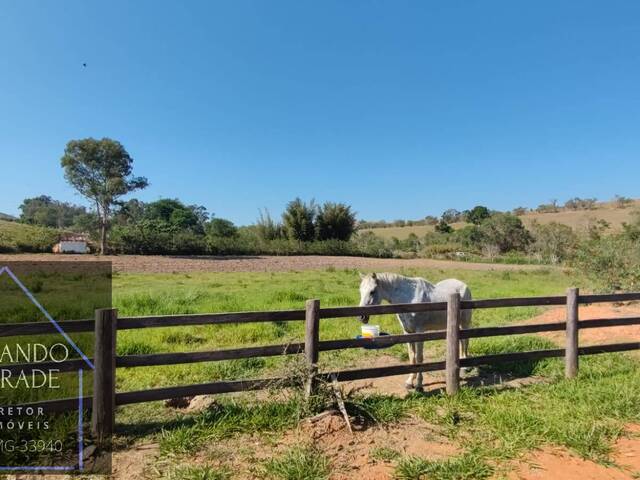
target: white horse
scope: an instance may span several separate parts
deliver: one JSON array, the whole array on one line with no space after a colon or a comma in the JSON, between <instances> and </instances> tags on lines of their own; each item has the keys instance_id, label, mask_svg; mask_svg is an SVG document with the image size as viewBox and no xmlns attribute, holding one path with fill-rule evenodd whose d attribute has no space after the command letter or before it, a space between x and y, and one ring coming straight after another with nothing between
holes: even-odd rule
<instances>
[{"instance_id":1,"label":"white horse","mask_svg":"<svg viewBox=\"0 0 640 480\"><path fill-rule=\"evenodd\" d=\"M446 302L450 294L458 292L463 300L471 300L472 296L470 290L466 284L456 279L449 279L433 284L422 278L416 277L407 277L391 273L375 273L367 275L360 274L361 279L360 290L361 299L360 306L380 304L384 300L393 303ZM396 315L405 333L416 333L434 330L446 330L447 316L446 311L432 311L415 313L401 313ZM407 343L410 362L415 365L423 362L423 350L424 342ZM422 390L422 373L412 373L406 381L406 387L410 389L414 388L418 391ZM461 328L469 328L471 323L472 310L461 310ZM462 357L466 357L468 352L468 339L461 339ZM361 316L360 320L365 324L369 321L369 316Z\"/></svg>"}]
</instances>

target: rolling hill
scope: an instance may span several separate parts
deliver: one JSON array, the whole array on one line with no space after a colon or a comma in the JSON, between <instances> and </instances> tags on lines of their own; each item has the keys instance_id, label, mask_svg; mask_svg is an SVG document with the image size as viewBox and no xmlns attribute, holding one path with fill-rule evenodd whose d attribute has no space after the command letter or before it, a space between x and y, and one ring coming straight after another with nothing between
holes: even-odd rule
<instances>
[{"instance_id":1,"label":"rolling hill","mask_svg":"<svg viewBox=\"0 0 640 480\"><path fill-rule=\"evenodd\" d=\"M28 225L12 221L0 220L0 253L11 253L20 251L25 252L51 252L52 247L58 240L61 231L53 229Z\"/></svg>"},{"instance_id":2,"label":"rolling hill","mask_svg":"<svg viewBox=\"0 0 640 480\"><path fill-rule=\"evenodd\" d=\"M611 227L614 231L621 230L623 222L629 222L632 218L632 214L640 208L640 200L635 200L634 203L624 208L618 208L612 203L598 203L597 208L590 210L568 210L562 209L558 212L548 213L529 212L519 217L528 228L532 225L534 221L543 224L555 222L567 225L577 230L584 229L597 220L604 220L610 223ZM360 230L363 232L370 231L383 238L392 238L405 239L412 233L420 237L435 229L430 225L421 225L417 226L395 227L385 227ZM465 223L453 223L452 228L461 228Z\"/></svg>"}]
</instances>

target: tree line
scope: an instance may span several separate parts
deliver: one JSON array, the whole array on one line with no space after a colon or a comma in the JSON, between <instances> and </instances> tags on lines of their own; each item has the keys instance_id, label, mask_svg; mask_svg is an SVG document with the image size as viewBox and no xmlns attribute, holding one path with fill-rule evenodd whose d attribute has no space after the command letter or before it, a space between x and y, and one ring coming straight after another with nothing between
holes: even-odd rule
<instances>
[{"instance_id":1,"label":"tree line","mask_svg":"<svg viewBox=\"0 0 640 480\"><path fill-rule=\"evenodd\" d=\"M101 254L110 251L125 253L225 253L232 250L243 252L269 251L269 242L279 242L278 250L310 249L300 244L319 242L333 242L333 247L341 251L347 248L339 242L349 242L356 230L356 217L351 207L343 203L327 202L321 205L296 198L286 205L280 222L272 220L268 213L262 213L254 226L238 227L229 220L211 215L204 206L186 204L177 199L163 199L146 203L137 199L121 200L124 196L149 185L147 178L133 175L133 160L121 143L108 138L98 139L88 138L68 142L61 160L65 180L94 207L90 210L82 206L59 201L45 195L25 199L20 206L20 222L32 225L90 233L97 240Z\"/></svg>"}]
</instances>

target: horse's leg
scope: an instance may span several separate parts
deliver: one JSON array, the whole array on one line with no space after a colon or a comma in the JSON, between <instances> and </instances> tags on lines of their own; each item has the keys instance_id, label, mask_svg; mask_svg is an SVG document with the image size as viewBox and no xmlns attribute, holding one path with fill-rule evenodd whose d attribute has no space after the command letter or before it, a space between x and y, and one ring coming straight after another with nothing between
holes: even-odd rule
<instances>
[{"instance_id":1,"label":"horse's leg","mask_svg":"<svg viewBox=\"0 0 640 480\"><path fill-rule=\"evenodd\" d=\"M465 338L460 340L460 350L461 358L467 358L469 349L469 338ZM471 327L471 318L470 311L462 311L462 328L467 329ZM468 374L472 371L472 367L465 367L461 369L462 374Z\"/></svg>"},{"instance_id":2,"label":"horse's leg","mask_svg":"<svg viewBox=\"0 0 640 480\"><path fill-rule=\"evenodd\" d=\"M409 358L409 360L411 364L415 364L416 355L415 350L415 343L407 343ZM408 389L412 389L414 385L414 381L415 375L414 373L411 373L407 379L405 383L406 388Z\"/></svg>"},{"instance_id":3,"label":"horse's leg","mask_svg":"<svg viewBox=\"0 0 640 480\"><path fill-rule=\"evenodd\" d=\"M420 365L423 361L423 352L424 342L415 342L415 363ZM423 373L421 372L416 373L416 377L415 390L419 392L423 391Z\"/></svg>"}]
</instances>

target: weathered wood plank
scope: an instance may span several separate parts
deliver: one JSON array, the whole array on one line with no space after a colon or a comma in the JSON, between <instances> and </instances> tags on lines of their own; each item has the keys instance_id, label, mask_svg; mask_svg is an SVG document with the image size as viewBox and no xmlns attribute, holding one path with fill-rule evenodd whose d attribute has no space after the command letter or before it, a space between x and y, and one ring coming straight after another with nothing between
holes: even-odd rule
<instances>
[{"instance_id":1,"label":"weathered wood plank","mask_svg":"<svg viewBox=\"0 0 640 480\"><path fill-rule=\"evenodd\" d=\"M575 378L578 372L578 361L579 357L578 352L578 341L579 300L579 290L576 288L570 288L567 290L566 307L566 314L565 367L565 378Z\"/></svg>"},{"instance_id":2,"label":"weathered wood plank","mask_svg":"<svg viewBox=\"0 0 640 480\"><path fill-rule=\"evenodd\" d=\"M211 351L197 352L180 352L153 354L118 356L116 359L116 366L125 368L168 365L215 361L220 361L247 358L264 357L295 354L304 352L304 343L293 343L291 344L284 344Z\"/></svg>"},{"instance_id":3,"label":"weathered wood plank","mask_svg":"<svg viewBox=\"0 0 640 480\"><path fill-rule=\"evenodd\" d=\"M115 425L116 362L117 311L113 309L101 309L96 311L95 326L95 343L94 352L95 364L93 390L93 405L91 425L92 431L97 443L102 446L110 446L111 438Z\"/></svg>"},{"instance_id":4,"label":"weathered wood plank","mask_svg":"<svg viewBox=\"0 0 640 480\"><path fill-rule=\"evenodd\" d=\"M513 307L532 306L564 305L566 300L565 296L546 296L544 297L524 297L502 298L493 299L467 300L461 302L461 310L471 309Z\"/></svg>"},{"instance_id":5,"label":"weathered wood plank","mask_svg":"<svg viewBox=\"0 0 640 480\"><path fill-rule=\"evenodd\" d=\"M332 375L335 375L339 381L348 381L372 378L376 378L422 372L445 370L445 361L439 362L435 362L416 364L403 364L381 367L373 367L369 368L345 370L319 374L319 377L327 381L331 381Z\"/></svg>"},{"instance_id":6,"label":"weathered wood plank","mask_svg":"<svg viewBox=\"0 0 640 480\"><path fill-rule=\"evenodd\" d=\"M268 378L266 379L259 379L213 382L209 383L159 388L139 391L122 392L116 394L116 405L122 405L162 400L174 398L199 395L216 394L266 389L274 385L283 385L285 378Z\"/></svg>"},{"instance_id":7,"label":"weathered wood plank","mask_svg":"<svg viewBox=\"0 0 640 480\"><path fill-rule=\"evenodd\" d=\"M446 367L445 373L446 387L447 394L454 395L459 391L460 373L460 345L459 336L460 330L461 298L459 293L454 293L449 296L447 304L446 351L445 355Z\"/></svg>"},{"instance_id":8,"label":"weathered wood plank","mask_svg":"<svg viewBox=\"0 0 640 480\"><path fill-rule=\"evenodd\" d=\"M446 302L439 302L435 303L418 303L396 304L373 305L367 306L337 307L324 308L320 309L320 318L333 318L356 317L364 315L374 315L389 314L434 311L442 311L446 310Z\"/></svg>"},{"instance_id":9,"label":"weathered wood plank","mask_svg":"<svg viewBox=\"0 0 640 480\"><path fill-rule=\"evenodd\" d=\"M52 323L46 321L41 322L15 323L8 323L0 324L0 337L6 337L26 335L55 334L59 333ZM94 330L94 320L71 320L69 321L62 321L58 322L59 326L67 333L86 332L90 332Z\"/></svg>"},{"instance_id":10,"label":"weathered wood plank","mask_svg":"<svg viewBox=\"0 0 640 480\"><path fill-rule=\"evenodd\" d=\"M128 317L123 317L119 319L119 329L133 329L153 327L166 327L175 326L198 325L232 324L237 323L253 323L283 321L302 321L305 317L305 310L285 310L283 311L243 312L204 314L172 315L160 316Z\"/></svg>"},{"instance_id":11,"label":"weathered wood plank","mask_svg":"<svg viewBox=\"0 0 640 480\"><path fill-rule=\"evenodd\" d=\"M305 330L305 344L304 348L309 376L306 382L305 392L307 397L311 396L315 389L315 376L318 370L319 350L319 338L320 318L319 314L320 306L320 301L316 299L306 301Z\"/></svg>"},{"instance_id":12,"label":"weathered wood plank","mask_svg":"<svg viewBox=\"0 0 640 480\"><path fill-rule=\"evenodd\" d=\"M579 304L602 303L635 301L640 300L640 292L633 292L629 293L603 294L584 295L580 295L579 300Z\"/></svg>"}]
</instances>

